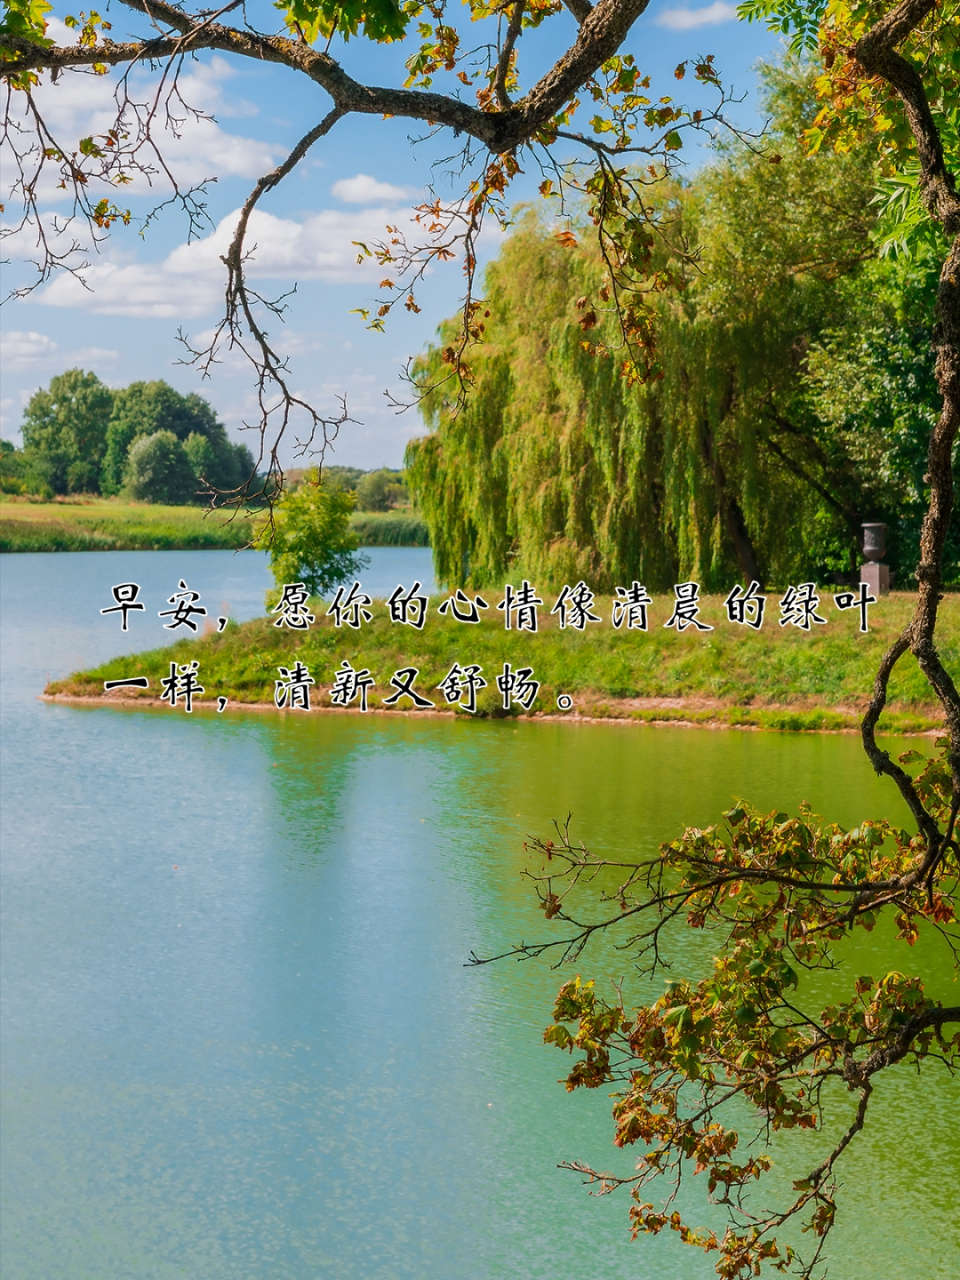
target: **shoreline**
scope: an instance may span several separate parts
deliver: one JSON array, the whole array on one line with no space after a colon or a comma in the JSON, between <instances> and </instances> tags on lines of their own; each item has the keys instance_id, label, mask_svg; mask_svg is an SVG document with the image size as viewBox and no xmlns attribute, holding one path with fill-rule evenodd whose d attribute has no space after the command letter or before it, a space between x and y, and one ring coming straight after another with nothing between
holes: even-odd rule
<instances>
[{"instance_id":1,"label":"shoreline","mask_svg":"<svg viewBox=\"0 0 960 1280\"><path fill-rule=\"evenodd\" d=\"M365 712L358 707L343 707L320 704L311 706L310 710L279 708L272 703L229 701L221 713L216 701L197 699L193 710L223 714L229 711L308 716L323 714L415 718L443 718L462 721L485 720L587 724L786 733L858 735L859 725L803 727L784 727L706 716L700 720L682 716L666 717L626 712L626 706L639 700L607 700L603 706L619 706L623 714L589 715L575 711L473 716L442 707L428 709L371 707ZM165 699L118 692L99 695L57 694L42 692L37 699L50 704L111 707L115 709L130 710L171 708ZM878 734L899 737L937 737L945 732L945 724L932 728L914 729L878 727ZM668 699L672 710L694 710L695 699ZM788 714L788 708L762 708L767 711L781 710ZM836 714L835 709L823 708L824 714ZM655 714L657 707L643 708Z\"/></svg>"},{"instance_id":2,"label":"shoreline","mask_svg":"<svg viewBox=\"0 0 960 1280\"><path fill-rule=\"evenodd\" d=\"M0 500L0 554L50 554L86 551L148 551L249 550L258 516L256 510L225 516L226 508L216 509L194 504L173 506L100 497L66 498L42 501L4 494ZM364 546L429 547L428 531L422 520L404 511L351 513L350 526Z\"/></svg>"},{"instance_id":3,"label":"shoreline","mask_svg":"<svg viewBox=\"0 0 960 1280\"><path fill-rule=\"evenodd\" d=\"M476 718L514 718L776 730L786 732L859 732L877 664L906 624L913 600L892 594L876 605L868 634L857 630L858 620L844 617L814 633L773 627L761 634L745 634L724 623L720 597L701 596L704 616L716 629L678 633L665 628L672 601L662 595L652 597L650 631L618 632L609 620L590 630L563 630L553 616L541 617L537 633L505 628L500 619L483 619L470 628L447 616L431 616L428 628L391 622L381 602L374 602L374 616L355 628L325 623L302 630L280 629L268 615L149 650L128 654L48 682L41 691L55 701L79 700L76 705L162 706L170 664L197 663L200 671L195 706L216 708L219 694L229 699L226 709L274 710L277 671L287 676L294 661L306 667L313 711L353 709L331 705L331 689L340 687L340 667L369 675L369 714L380 709L397 684L389 675L413 667L418 689L435 705L415 710L406 696L386 713L473 716L446 703L442 690L455 666L471 663L485 677L476 691ZM915 659L904 659L891 682L880 728L887 735L937 735L944 732L943 712L932 699ZM509 666L512 671L527 669L538 689L532 708L503 709L497 673ZM947 669L960 660L960 611L946 611L939 649ZM104 691L104 681L147 677L147 688ZM609 617L610 597L597 598L598 612Z\"/></svg>"}]
</instances>

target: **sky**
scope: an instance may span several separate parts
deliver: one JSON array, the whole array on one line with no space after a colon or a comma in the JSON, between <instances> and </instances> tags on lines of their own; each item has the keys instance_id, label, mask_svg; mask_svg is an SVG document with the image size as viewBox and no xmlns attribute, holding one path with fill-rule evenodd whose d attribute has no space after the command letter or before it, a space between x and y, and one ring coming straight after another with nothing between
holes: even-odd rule
<instances>
[{"instance_id":1,"label":"sky","mask_svg":"<svg viewBox=\"0 0 960 1280\"><path fill-rule=\"evenodd\" d=\"M112 194L135 215L129 228L115 223L108 238L89 254L82 281L62 272L24 298L6 301L0 313L0 432L17 445L23 408L37 388L70 367L91 370L112 388L140 380L164 379L184 393L196 391L210 401L233 438L253 444L244 427L257 422L255 381L243 356L227 352L206 380L185 363L181 331L194 348L205 345L222 312L225 271L221 260L241 205L256 180L275 166L330 106L320 86L291 71L206 52L187 65L179 85L182 99L206 118L186 117L164 135L163 155L182 186L206 182L206 223L192 243L183 211L169 205L144 231L138 223L170 190L158 179L151 190L143 179ZM397 309L382 333L371 332L354 309L371 305L384 268L357 264L355 241L379 241L387 224L405 226L428 187L453 196L446 156L453 149L449 135L429 137L415 122L348 116L262 202L250 231L255 250L250 270L257 288L272 298L292 290L282 320L271 320L271 337L289 358L291 387L323 413L335 414L343 396L350 416L326 461L360 468L402 467L405 442L426 430L414 407L398 414L389 397L404 398L403 369L434 339L439 322L456 312L462 292L462 268L456 261L431 271L419 293L420 315ZM682 60L713 52L725 84L745 100L730 111L740 127L760 127L756 64L779 55L779 39L761 27L738 22L733 4L653 0L624 46L654 78L653 92L688 100L690 81L678 86L672 70ZM108 128L115 77L67 73L36 92L43 115L62 144ZM376 46L360 38L330 49L350 74L368 83L400 85L405 46ZM534 72L546 69L574 38L574 18L564 14L522 37ZM4 295L35 277L36 234L28 228L7 238L3 255ZM71 206L52 180L39 191L44 224L60 229L60 244L83 229L65 226ZM105 10L115 40L144 35L144 20L116 3ZM530 169L511 186L511 205L535 201L541 175ZM49 33L60 44L77 39L61 20L70 10L57 4ZM260 29L275 29L278 17L268 3L247 6ZM688 174L710 157L706 140L686 151ZM502 233L492 228L484 232L480 263L496 254ZM283 465L304 465L290 439L280 452ZM133 81L145 100L151 75L138 69ZM12 180L9 157L3 157L4 186ZM6 230L16 205L7 198Z\"/></svg>"}]
</instances>

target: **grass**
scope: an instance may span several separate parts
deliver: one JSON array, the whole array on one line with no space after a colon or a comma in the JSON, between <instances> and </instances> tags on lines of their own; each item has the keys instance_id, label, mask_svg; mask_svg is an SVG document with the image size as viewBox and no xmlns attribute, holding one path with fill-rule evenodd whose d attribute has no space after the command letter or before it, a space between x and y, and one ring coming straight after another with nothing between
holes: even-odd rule
<instances>
[{"instance_id":1,"label":"grass","mask_svg":"<svg viewBox=\"0 0 960 1280\"><path fill-rule=\"evenodd\" d=\"M351 516L350 528L359 536L361 546L429 546L429 532L425 523L418 516L402 511L381 512L356 512Z\"/></svg>"},{"instance_id":2,"label":"grass","mask_svg":"<svg viewBox=\"0 0 960 1280\"><path fill-rule=\"evenodd\" d=\"M25 552L116 550L231 549L245 546L251 537L251 520L242 514L229 523L218 513L206 513L198 507L125 502L118 499L82 497L50 501L40 501L4 496L0 503L0 552Z\"/></svg>"},{"instance_id":3,"label":"grass","mask_svg":"<svg viewBox=\"0 0 960 1280\"><path fill-rule=\"evenodd\" d=\"M234 549L248 545L252 532L252 520L243 514L228 522L223 515L192 506L167 506L95 497L79 497L46 501L4 495L0 500L0 552L34 552L112 550ZM429 546L427 528L419 518L403 512L354 513L350 524L364 546Z\"/></svg>"},{"instance_id":4,"label":"grass","mask_svg":"<svg viewBox=\"0 0 960 1280\"><path fill-rule=\"evenodd\" d=\"M665 597L654 598L649 633L614 631L608 620L584 632L560 631L555 619L541 616L539 633L505 631L499 612L476 625L458 623L431 610L423 631L390 623L383 605L375 606L373 622L356 631L336 629L318 605L316 624L305 634L277 628L268 617L106 664L49 685L49 695L101 696L103 680L146 674L152 683L144 697L155 698L171 661L198 660L207 700L223 695L235 702L272 705L277 667L301 659L314 677L313 705L329 706L334 673L345 658L356 670L367 666L377 682L368 699L372 709L380 706L394 670L414 665L420 672L416 687L443 709L447 706L435 687L454 663L479 663L490 685L478 695L482 715L504 714L494 681L504 665L531 666L542 687L532 713L558 714L556 697L564 692L575 700L571 715L659 722L676 721L788 730L846 730L858 727L879 658L909 618L913 604L910 594L890 595L872 608L870 632L862 635L852 614L838 614L825 591L821 608L830 623L810 634L778 625L775 598L767 605L772 614L759 634L726 622L721 597L705 597L700 618L715 625L715 631L677 633L662 626L672 607ZM943 721L914 659L908 654L896 668L881 727L890 732L922 732L937 728ZM947 596L937 633L941 656L949 671L960 671L960 601ZM599 600L597 612L609 620L610 600Z\"/></svg>"}]
</instances>

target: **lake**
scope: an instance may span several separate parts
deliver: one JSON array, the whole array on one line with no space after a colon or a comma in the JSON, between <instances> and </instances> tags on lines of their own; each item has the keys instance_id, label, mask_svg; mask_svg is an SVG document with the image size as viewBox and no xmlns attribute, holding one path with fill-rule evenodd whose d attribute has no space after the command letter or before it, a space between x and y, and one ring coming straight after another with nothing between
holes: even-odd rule
<instances>
[{"instance_id":1,"label":"lake","mask_svg":"<svg viewBox=\"0 0 960 1280\"><path fill-rule=\"evenodd\" d=\"M570 1061L539 1042L564 973L539 962L464 968L465 958L550 933L521 874L523 837L573 813L574 831L598 849L649 852L686 824L707 825L737 793L768 809L809 800L828 817L851 825L870 815L906 819L892 788L873 777L855 737L501 721L117 710L40 703L44 681L168 638L155 615L183 577L212 612L240 619L260 613L270 574L256 552L117 552L0 556L2 599L2 1248L4 1280L422 1280L696 1279L714 1276L711 1260L668 1239L629 1241L626 1197L592 1198L558 1161L579 1158L624 1171L632 1161L612 1147L607 1091L567 1095L557 1082ZM957 1276L958 1087L932 1070L920 1101L910 1069L899 1068L877 1086L874 1121L841 1170L844 1190L830 1276L853 1280L879 1268L886 1280ZM418 578L431 589L429 550L376 548L362 582L376 595ZM146 608L124 637L116 615L101 617L114 583L138 581ZM579 970L603 981L630 972L624 957L608 950L581 959ZM694 978L708 958L691 938L679 938L678 969ZM915 961L936 966L939 996L955 996L945 959L919 944ZM874 935L858 944L866 966L890 968L888 941ZM797 1135L813 1155L820 1135Z\"/></svg>"}]
</instances>

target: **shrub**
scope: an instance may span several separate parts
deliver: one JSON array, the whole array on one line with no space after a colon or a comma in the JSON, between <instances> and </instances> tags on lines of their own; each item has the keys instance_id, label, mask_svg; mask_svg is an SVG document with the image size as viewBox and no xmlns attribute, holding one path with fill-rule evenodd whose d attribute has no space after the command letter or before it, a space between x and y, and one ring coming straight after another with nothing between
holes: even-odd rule
<instances>
[{"instance_id":1,"label":"shrub","mask_svg":"<svg viewBox=\"0 0 960 1280\"><path fill-rule=\"evenodd\" d=\"M124 473L124 489L135 500L176 505L188 503L194 499L198 486L186 449L172 432L163 430L135 440L130 448Z\"/></svg>"},{"instance_id":2,"label":"shrub","mask_svg":"<svg viewBox=\"0 0 960 1280\"><path fill-rule=\"evenodd\" d=\"M402 480L402 473L396 472L384 468L363 475L357 485L357 505L360 510L382 512L390 509L407 497L406 487Z\"/></svg>"},{"instance_id":3,"label":"shrub","mask_svg":"<svg viewBox=\"0 0 960 1280\"><path fill-rule=\"evenodd\" d=\"M269 551L272 571L278 586L295 582L303 582L311 595L322 595L359 573L368 562L365 557L356 554L358 541L348 525L355 502L354 494L341 488L305 483L292 492L287 492L273 512L273 519L265 518L258 527L255 545Z\"/></svg>"}]
</instances>

